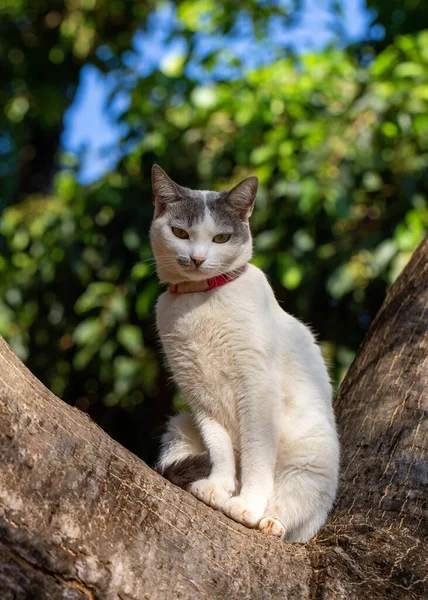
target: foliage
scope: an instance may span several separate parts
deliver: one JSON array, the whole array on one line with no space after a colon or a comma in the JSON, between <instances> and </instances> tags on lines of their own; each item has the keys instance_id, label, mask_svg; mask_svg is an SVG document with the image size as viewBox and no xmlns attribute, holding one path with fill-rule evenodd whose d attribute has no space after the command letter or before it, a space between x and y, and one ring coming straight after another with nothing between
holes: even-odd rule
<instances>
[{"instance_id":1,"label":"foliage","mask_svg":"<svg viewBox=\"0 0 428 600\"><path fill-rule=\"evenodd\" d=\"M44 192L48 190L54 169L64 114L74 98L82 65L89 63L94 64L103 71L110 72L120 69L128 70L128 59L133 46L134 33L148 27L148 18L154 9L166 3L159 0L144 2L125 2L119 0L1 0L0 5L0 122L0 208L14 201L24 193ZM204 32L220 35L231 31L238 15L244 10L254 22L259 36L264 31L269 18L278 13L286 19L286 11L277 7L276 1L260 3L253 0L237 3L227 0L220 4L206 0L197 3L188 0L179 3L177 19L169 36L179 35L186 42L190 54L198 39L198 35Z\"/></svg>"},{"instance_id":2,"label":"foliage","mask_svg":"<svg viewBox=\"0 0 428 600\"><path fill-rule=\"evenodd\" d=\"M145 18L150 7L147 3L131 2L126 3L115 0L4 0L0 4L0 77L2 84L0 91L0 152L3 156L0 165L0 195L4 205L23 193L48 189L53 172L54 160L58 146L64 112L74 97L82 65L88 61L95 62L101 68L114 68L119 62L119 54L130 47L135 30ZM106 61L101 60L102 56L109 57Z\"/></svg>"},{"instance_id":3,"label":"foliage","mask_svg":"<svg viewBox=\"0 0 428 600\"><path fill-rule=\"evenodd\" d=\"M2 215L0 245L0 331L36 375L59 396L89 412L100 424L127 445L150 459L153 455L153 428L160 425L170 407L173 391L162 368L154 325L153 306L159 290L149 249L148 231L152 214L150 168L156 160L177 182L190 187L226 189L248 174L258 174L261 188L252 222L255 241L255 262L265 270L283 307L314 326L330 361L335 382L340 381L391 283L403 267L428 227L427 190L428 172L428 32L399 37L368 65L362 65L346 50L331 49L297 59L280 58L237 79L203 84L190 78L187 67L199 34L206 26L223 34L229 30L237 11L227 18L218 3L203 2L212 18L197 20L190 1L179 3L180 28L188 43L186 56L146 76L132 79L122 59L137 25L145 22L148 9L144 3L127 3L122 38L116 28L115 7L124 3L105 0L49 3L21 1L0 6L0 29L4 33L15 10L15 26L0 38L0 47L11 64L2 63L1 74L10 83L0 91L0 107L5 108L0 133L16 156L15 171L9 156L9 171L1 191L8 200L19 190L18 199ZM104 70L114 70L122 87L130 87L130 105L121 118L129 130L122 144L125 153L115 172L89 187L79 186L72 168L64 167L54 176L52 189L31 184L26 193L21 154L35 139L33 125L48 139L60 127L64 110L72 99L80 67L88 59ZM77 26L92 31L83 56L76 50L80 34L64 35L62 24L78 11ZM16 16L34 14L28 30L39 39L39 46L28 47ZM263 3L252 15L261 26L278 3ZM57 26L40 33L51 10L58 11ZM56 65L52 48L60 48L63 59ZM109 60L100 58L99 48L110 47ZM219 56L207 59L206 68L211 68ZM248 2L245 6L251 11L258 3Z\"/></svg>"}]
</instances>

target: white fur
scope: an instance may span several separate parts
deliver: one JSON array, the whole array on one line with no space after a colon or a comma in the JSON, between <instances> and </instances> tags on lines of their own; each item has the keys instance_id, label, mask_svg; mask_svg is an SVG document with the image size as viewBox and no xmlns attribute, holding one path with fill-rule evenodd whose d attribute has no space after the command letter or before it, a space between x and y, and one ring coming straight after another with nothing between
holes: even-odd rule
<instances>
[{"instance_id":1,"label":"white fur","mask_svg":"<svg viewBox=\"0 0 428 600\"><path fill-rule=\"evenodd\" d=\"M201 500L241 523L274 535L282 536L291 541L305 542L313 537L325 521L335 499L339 464L339 447L332 407L332 391L326 367L320 350L308 328L280 308L265 275L252 264L248 270L234 281L208 292L176 294L166 292L160 296L157 306L157 323L164 350L176 382L185 395L193 416L181 414L171 420L164 438L159 464L162 469L182 458L208 449L212 465L210 477L191 484L190 491ZM232 252L232 245L207 244L216 232L211 219L197 226L190 240L173 239L168 227L159 216L152 228L152 240L158 265L174 245L194 244L200 234L201 245L213 265L216 252ZM183 276L169 261L167 280L183 280ZM241 264L249 259L249 248L243 248L241 256ZM229 256L228 261L234 265L237 257Z\"/></svg>"}]
</instances>

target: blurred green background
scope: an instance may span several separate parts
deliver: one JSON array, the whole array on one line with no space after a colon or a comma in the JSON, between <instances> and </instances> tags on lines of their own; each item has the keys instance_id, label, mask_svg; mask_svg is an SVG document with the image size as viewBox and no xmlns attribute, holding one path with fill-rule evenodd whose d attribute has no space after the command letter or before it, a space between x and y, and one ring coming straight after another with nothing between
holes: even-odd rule
<instances>
[{"instance_id":1,"label":"blurred green background","mask_svg":"<svg viewBox=\"0 0 428 600\"><path fill-rule=\"evenodd\" d=\"M227 189L251 173L260 177L260 189L252 223L255 245L255 263L266 272L283 307L313 327L328 357L334 382L339 385L386 293L421 240L428 225L428 19L424 0L328 2L273 1L189 0L172 3L105 0L0 0L0 332L26 364L57 396L87 412L117 440L152 463L164 418L182 403L165 370L154 325L154 306L159 290L147 237L152 214L150 168L157 161L179 184L200 189ZM106 134L89 112L94 98L83 87L89 77L104 84L104 109L115 137L96 158L90 148ZM76 149L70 141L80 126L87 142ZM351 33L354 18L362 22L359 33Z\"/></svg>"}]
</instances>

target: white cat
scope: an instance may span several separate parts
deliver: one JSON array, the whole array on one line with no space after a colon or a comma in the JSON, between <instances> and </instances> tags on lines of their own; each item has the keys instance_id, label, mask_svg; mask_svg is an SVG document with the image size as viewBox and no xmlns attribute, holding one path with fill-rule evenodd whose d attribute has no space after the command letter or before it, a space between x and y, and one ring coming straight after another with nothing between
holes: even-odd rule
<instances>
[{"instance_id":1,"label":"white cat","mask_svg":"<svg viewBox=\"0 0 428 600\"><path fill-rule=\"evenodd\" d=\"M339 447L332 406L332 391L322 354L308 328L281 309L264 274L248 262L252 255L252 242L248 220L252 212L258 185L257 177L248 177L229 192L197 191L178 186L155 164L152 173L155 214L151 229L151 241L160 280L171 285L160 297L157 306L157 324L163 346L176 383L182 390L192 413L181 413L171 419L163 439L158 468L171 480L181 484L202 501L248 527L257 527L263 532L303 543L312 538L325 521L334 501L338 481Z\"/></svg>"}]
</instances>

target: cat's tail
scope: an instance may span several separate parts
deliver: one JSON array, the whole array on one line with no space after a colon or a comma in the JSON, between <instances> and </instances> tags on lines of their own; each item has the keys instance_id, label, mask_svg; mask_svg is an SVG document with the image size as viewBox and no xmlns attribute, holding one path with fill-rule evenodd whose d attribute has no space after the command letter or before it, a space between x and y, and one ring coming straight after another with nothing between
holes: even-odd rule
<instances>
[{"instance_id":1,"label":"cat's tail","mask_svg":"<svg viewBox=\"0 0 428 600\"><path fill-rule=\"evenodd\" d=\"M190 413L181 412L169 420L166 430L161 439L161 450L156 470L175 485L185 488L192 482L208 477L211 471L211 464L208 452Z\"/></svg>"}]
</instances>

